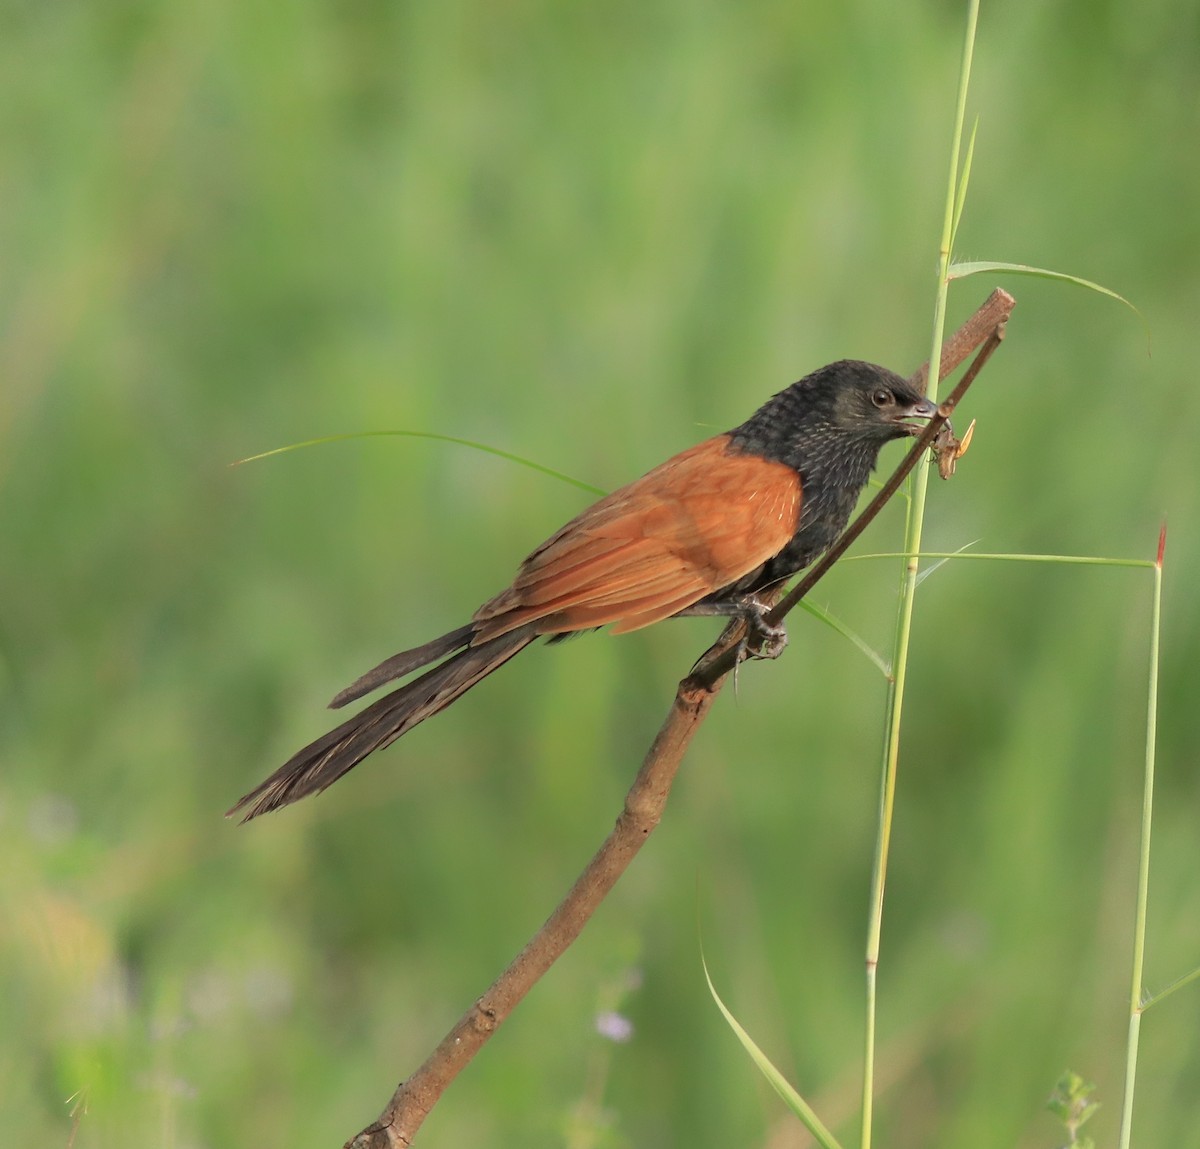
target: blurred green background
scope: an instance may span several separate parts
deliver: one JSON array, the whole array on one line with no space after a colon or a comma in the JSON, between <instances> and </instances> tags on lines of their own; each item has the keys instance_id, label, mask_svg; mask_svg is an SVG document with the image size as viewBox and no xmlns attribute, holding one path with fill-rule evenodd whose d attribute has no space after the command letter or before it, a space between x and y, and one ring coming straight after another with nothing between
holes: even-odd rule
<instances>
[{"instance_id":1,"label":"blurred green background","mask_svg":"<svg viewBox=\"0 0 1200 1149\"><path fill-rule=\"evenodd\" d=\"M562 3L62 0L3 4L0 43L0 546L0 1128L8 1145L68 1145L73 1095L86 1098L74 1146L336 1146L365 1123L537 926L605 833L680 677L717 628L699 619L533 652L325 795L243 829L221 819L229 804L329 722L324 701L372 663L460 623L586 496L536 473L464 448L396 438L335 444L229 470L244 455L320 435L404 427L480 439L609 488L747 414L768 395L826 360L856 355L909 371L925 358L964 4ZM1153 330L1152 358L1136 319L1112 300L1043 282L1005 280L1020 302L1006 344L968 400L980 430L955 482L931 489L927 547L1151 557L1162 515L1169 517L1160 762L1147 981L1156 989L1200 963L1197 611L1200 252L1200 14L1192 3L1014 2L984 5L972 106L983 118L960 254L1042 264L1105 282L1139 304ZM920 595L881 969L879 1145L1049 1147L1063 1140L1042 1103L1068 1065L1099 1084L1098 1140L1115 1138L1126 1015L1151 581L1145 571L961 564L939 570ZM422 1131L422 1146L802 1146L809 1143L738 1049L702 984L697 923L725 999L830 1123L854 1143L863 1010L862 965L884 696L880 674L832 630L796 615L786 658L746 669L696 740L661 828L582 937L452 1088ZM1193 988L1145 1017L1135 1138L1141 1146L1200 1146L1200 991ZM881 648L891 640L896 564L844 563L815 596ZM892 507L857 550L895 550L901 515ZM633 1040L613 1045L593 1025L607 1007L633 1020ZM953 287L951 327L993 286L980 278Z\"/></svg>"}]
</instances>

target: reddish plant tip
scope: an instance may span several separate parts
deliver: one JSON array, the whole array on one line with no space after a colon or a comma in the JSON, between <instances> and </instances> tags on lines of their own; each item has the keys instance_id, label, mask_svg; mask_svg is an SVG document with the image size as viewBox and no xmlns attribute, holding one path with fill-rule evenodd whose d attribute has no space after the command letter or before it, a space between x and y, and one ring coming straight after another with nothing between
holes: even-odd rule
<instances>
[{"instance_id":1,"label":"reddish plant tip","mask_svg":"<svg viewBox=\"0 0 1200 1149\"><path fill-rule=\"evenodd\" d=\"M1167 533L1167 527L1165 519L1161 524L1157 551L1156 564L1160 569L1163 564Z\"/></svg>"}]
</instances>

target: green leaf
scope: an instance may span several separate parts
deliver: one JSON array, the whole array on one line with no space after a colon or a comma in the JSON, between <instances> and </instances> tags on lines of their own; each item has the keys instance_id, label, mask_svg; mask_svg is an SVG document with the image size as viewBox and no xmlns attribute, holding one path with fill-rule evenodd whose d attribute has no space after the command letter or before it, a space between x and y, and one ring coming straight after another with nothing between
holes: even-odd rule
<instances>
[{"instance_id":1,"label":"green leaf","mask_svg":"<svg viewBox=\"0 0 1200 1149\"><path fill-rule=\"evenodd\" d=\"M921 585L928 577L943 566L950 561L950 557L943 557L924 567L919 572L917 578L917 586ZM975 540L965 544L954 553L954 557L959 557L970 547L975 545L980 540Z\"/></svg>"},{"instance_id":2,"label":"green leaf","mask_svg":"<svg viewBox=\"0 0 1200 1149\"><path fill-rule=\"evenodd\" d=\"M702 963L709 991L728 1024L759 1069L779 1095L824 1149L841 1149L839 1142L820 1120L815 1112L770 1061L724 1004L716 990L702 953Z\"/></svg>"},{"instance_id":3,"label":"green leaf","mask_svg":"<svg viewBox=\"0 0 1200 1149\"><path fill-rule=\"evenodd\" d=\"M1001 553L987 553L963 551L949 552L921 552L883 552L848 556L839 561L848 563L867 560L905 558L982 561L1005 561L1073 565L1093 565L1154 570L1157 565L1153 559L1130 559L1096 556L1083 556L1039 554Z\"/></svg>"},{"instance_id":4,"label":"green leaf","mask_svg":"<svg viewBox=\"0 0 1200 1149\"><path fill-rule=\"evenodd\" d=\"M825 608L815 605L802 598L799 604L800 607L829 626L848 640L876 666L883 675L890 680L891 676L891 668L885 659L859 635Z\"/></svg>"},{"instance_id":5,"label":"green leaf","mask_svg":"<svg viewBox=\"0 0 1200 1149\"><path fill-rule=\"evenodd\" d=\"M1095 1085L1074 1072L1066 1071L1059 1080L1053 1093L1047 1101L1046 1108L1055 1115L1065 1128L1071 1139L1066 1149L1095 1149L1089 1137L1079 1138L1079 1131L1094 1115L1100 1106L1098 1102L1089 1099L1095 1090Z\"/></svg>"},{"instance_id":6,"label":"green leaf","mask_svg":"<svg viewBox=\"0 0 1200 1149\"><path fill-rule=\"evenodd\" d=\"M1199 979L1200 979L1200 968L1196 968L1176 980L1159 992L1149 995L1143 994L1141 1007L1143 1012L1160 1002L1169 995Z\"/></svg>"},{"instance_id":7,"label":"green leaf","mask_svg":"<svg viewBox=\"0 0 1200 1149\"><path fill-rule=\"evenodd\" d=\"M475 441L437 433L407 430L385 430L333 435L300 442L277 448L237 460L232 466L245 464L300 449L329 443L377 437L404 437L424 439L464 446L511 461L581 489L595 495L602 496L608 492L595 486L516 454Z\"/></svg>"},{"instance_id":8,"label":"green leaf","mask_svg":"<svg viewBox=\"0 0 1200 1149\"><path fill-rule=\"evenodd\" d=\"M978 115L973 123L956 192L956 197L951 228L951 239L950 248L952 253L955 246L958 228L962 217L972 164L979 123Z\"/></svg>"},{"instance_id":9,"label":"green leaf","mask_svg":"<svg viewBox=\"0 0 1200 1149\"><path fill-rule=\"evenodd\" d=\"M1116 292L1093 281L1066 273L1022 264L999 261L971 261L951 264L947 274L948 280L960 279L979 274L1004 273L1023 275L1068 283L1083 287L1113 299L1123 304L1136 314L1143 323L1149 346L1149 327L1139 309L1128 300Z\"/></svg>"}]
</instances>

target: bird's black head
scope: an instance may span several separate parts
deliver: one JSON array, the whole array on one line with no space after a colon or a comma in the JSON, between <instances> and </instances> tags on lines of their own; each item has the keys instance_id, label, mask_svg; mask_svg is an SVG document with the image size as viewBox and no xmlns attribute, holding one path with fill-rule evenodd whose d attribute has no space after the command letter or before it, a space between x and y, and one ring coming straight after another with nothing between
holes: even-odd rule
<instances>
[{"instance_id":1,"label":"bird's black head","mask_svg":"<svg viewBox=\"0 0 1200 1149\"><path fill-rule=\"evenodd\" d=\"M831 465L850 468L864 483L883 445L893 439L919 434L937 407L892 370L866 362L844 359L817 370L773 397L733 433L735 448L785 462L803 473Z\"/></svg>"},{"instance_id":2,"label":"bird's black head","mask_svg":"<svg viewBox=\"0 0 1200 1149\"><path fill-rule=\"evenodd\" d=\"M844 361L833 365L834 379L831 385L835 398L836 425L850 434L858 434L884 442L909 435L918 435L936 411L936 405L915 389L904 379L885 368L863 362Z\"/></svg>"},{"instance_id":3,"label":"bird's black head","mask_svg":"<svg viewBox=\"0 0 1200 1149\"><path fill-rule=\"evenodd\" d=\"M936 406L895 373L867 362L843 360L819 369L768 400L752 417L730 433L730 450L782 462L800 474L802 494L801 513L793 539L756 574L750 589L771 585L802 569L828 548L843 531L883 447L889 440L919 433L936 411Z\"/></svg>"},{"instance_id":4,"label":"bird's black head","mask_svg":"<svg viewBox=\"0 0 1200 1149\"><path fill-rule=\"evenodd\" d=\"M815 371L775 398L787 400L788 416L839 437L871 441L881 445L892 439L917 434L936 410L935 406L905 380L886 368L862 361L842 360Z\"/></svg>"}]
</instances>

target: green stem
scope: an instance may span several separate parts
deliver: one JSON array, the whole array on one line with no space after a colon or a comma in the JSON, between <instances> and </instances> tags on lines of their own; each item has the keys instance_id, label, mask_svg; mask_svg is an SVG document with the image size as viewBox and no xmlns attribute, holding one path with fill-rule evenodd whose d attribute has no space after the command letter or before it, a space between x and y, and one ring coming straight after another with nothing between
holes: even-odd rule
<instances>
[{"instance_id":1,"label":"green stem","mask_svg":"<svg viewBox=\"0 0 1200 1149\"><path fill-rule=\"evenodd\" d=\"M882 916L896 788L900 732L918 564L928 478L928 459L921 461L914 470L904 549L910 556L904 563L893 659L894 679L889 686L881 799L871 886L866 953L866 1007L861 1142L862 1149L870 1149L872 1138L877 985ZM963 49L952 142L949 178L939 256L927 395L936 400L939 365L941 361L952 242L956 213L961 141L980 0L971 0Z\"/></svg>"},{"instance_id":2,"label":"green stem","mask_svg":"<svg viewBox=\"0 0 1200 1149\"><path fill-rule=\"evenodd\" d=\"M1155 565L1152 609L1146 740L1138 876L1135 912L1129 1022L1127 1039L1125 1076L1118 1149L1129 1149L1131 1133L1141 1017L1146 1007L1142 999L1148 893L1155 762L1163 549L1166 528L1160 536L1157 561Z\"/></svg>"},{"instance_id":3,"label":"green stem","mask_svg":"<svg viewBox=\"0 0 1200 1149\"><path fill-rule=\"evenodd\" d=\"M873 553L848 556L841 561L849 563L871 559L901 558L912 559L1009 561L1014 562L1044 563L1070 565L1089 565L1147 569L1156 568L1155 560L1118 558L1099 556L1081 556L1042 554L1004 553L989 553L969 551L939 552L926 552L914 553L905 551L901 552Z\"/></svg>"}]
</instances>

